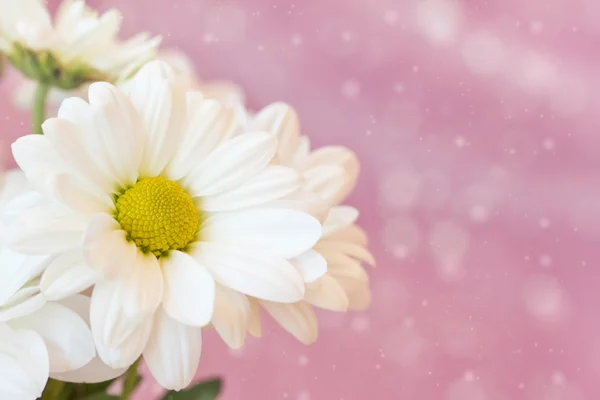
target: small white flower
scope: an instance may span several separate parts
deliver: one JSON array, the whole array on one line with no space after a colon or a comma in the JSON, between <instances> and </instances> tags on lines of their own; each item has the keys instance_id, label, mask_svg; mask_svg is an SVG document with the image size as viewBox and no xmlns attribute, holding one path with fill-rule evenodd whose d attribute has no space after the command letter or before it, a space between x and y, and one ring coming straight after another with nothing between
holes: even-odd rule
<instances>
[{"instance_id":1,"label":"small white flower","mask_svg":"<svg viewBox=\"0 0 600 400\"><path fill-rule=\"evenodd\" d=\"M154 56L160 38L151 39L145 32L124 42L120 42L117 37L121 22L121 14L116 10L112 9L101 15L87 7L83 0L64 0L58 10L53 22L44 2L40 0L0 0L0 50L6 54L13 65L31 79L43 82L62 89L74 89L86 82L98 80L107 80L114 81L129 75Z\"/></svg>"},{"instance_id":2,"label":"small white flower","mask_svg":"<svg viewBox=\"0 0 600 400\"><path fill-rule=\"evenodd\" d=\"M280 164L294 168L301 173L304 179L304 189L318 195L331 205L340 204L354 188L359 174L360 166L356 155L348 149L342 146L327 146L311 151L309 138L300 134L300 126L297 114L293 108L284 103L273 103L255 114L249 122L248 129L259 129L266 130L277 136L278 140L277 158Z\"/></svg>"},{"instance_id":3,"label":"small white flower","mask_svg":"<svg viewBox=\"0 0 600 400\"><path fill-rule=\"evenodd\" d=\"M367 237L363 230L354 223L359 216L356 209L346 206L339 206L353 189L359 174L359 163L353 152L341 146L327 146L311 152L308 138L301 135L296 112L288 104L276 103L266 107L255 115L249 123L252 127L269 131L279 139L277 158L280 163L297 169L304 178L304 190L321 198L333 208L324 210L326 214L321 238L315 246L295 259L295 264L303 275L306 285L306 292L303 300L293 304L283 304L262 300L254 300L249 333L255 336L261 336L259 303L285 329L306 345L315 342L318 334L318 322L313 306L333 311L362 310L369 306L371 297L368 274L360 263L376 264L374 258L367 249Z\"/></svg>"},{"instance_id":4,"label":"small white flower","mask_svg":"<svg viewBox=\"0 0 600 400\"><path fill-rule=\"evenodd\" d=\"M67 99L59 109L58 116L43 123L44 135L27 135L13 143L13 156L38 191L17 200L30 205L13 222L10 243L14 251L77 260L82 251L88 265L100 274L91 298L91 327L100 358L114 368L128 367L142 354L157 382L169 389L181 389L189 384L197 368L201 350L201 328L211 321L216 296L234 306L243 294L275 302L295 303L304 297L304 280L292 260L312 247L322 235L320 221L302 211L304 203L295 197L302 181L294 169L270 164L277 147L276 137L264 131L233 136L238 129L233 111L215 100L205 99L198 93L186 93L166 64L157 60L144 66L125 92L107 83L93 83L88 91L89 104L78 98ZM41 293L50 290L55 300L84 289L81 282L90 277L83 262L73 261L50 264L41 274ZM15 275L26 281L36 275L15 271ZM250 313L249 308L239 302L239 313ZM180 351L173 351L173 343L178 343Z\"/></svg>"}]
</instances>

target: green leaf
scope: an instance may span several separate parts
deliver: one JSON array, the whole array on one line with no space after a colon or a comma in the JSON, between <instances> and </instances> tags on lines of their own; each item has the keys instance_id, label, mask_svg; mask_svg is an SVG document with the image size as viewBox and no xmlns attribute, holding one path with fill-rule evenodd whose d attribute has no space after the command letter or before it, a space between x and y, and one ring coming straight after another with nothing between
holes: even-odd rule
<instances>
[{"instance_id":1,"label":"green leaf","mask_svg":"<svg viewBox=\"0 0 600 400\"><path fill-rule=\"evenodd\" d=\"M216 400L221 390L221 379L215 379L213 380L201 382L185 390L178 392L170 391L164 396L162 400Z\"/></svg>"}]
</instances>

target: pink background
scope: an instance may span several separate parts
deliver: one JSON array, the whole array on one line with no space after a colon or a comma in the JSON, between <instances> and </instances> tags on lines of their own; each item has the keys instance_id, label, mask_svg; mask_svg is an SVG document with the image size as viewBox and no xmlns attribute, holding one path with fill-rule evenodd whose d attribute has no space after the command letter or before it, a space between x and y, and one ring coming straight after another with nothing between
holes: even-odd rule
<instances>
[{"instance_id":1,"label":"pink background","mask_svg":"<svg viewBox=\"0 0 600 400\"><path fill-rule=\"evenodd\" d=\"M316 145L343 144L355 150L364 165L359 184L349 202L361 210L360 222L368 230L379 267L372 271L373 304L369 312L342 314L322 313L320 339L311 347L302 346L268 320L266 338L250 341L242 351L230 351L212 334L207 334L198 379L219 374L226 380L222 399L358 400L369 399L446 400L579 400L600 398L600 272L600 55L600 3L596 0L243 0L230 1L199 0L91 1L102 9L115 6L123 10L125 35L145 29L165 36L165 46L178 46L192 57L203 79L234 79L246 89L250 106L257 108L281 99L297 107L304 129ZM1 84L2 138L6 143L27 131L28 115L12 108L8 99L11 79ZM160 390L147 379L143 398Z\"/></svg>"}]
</instances>

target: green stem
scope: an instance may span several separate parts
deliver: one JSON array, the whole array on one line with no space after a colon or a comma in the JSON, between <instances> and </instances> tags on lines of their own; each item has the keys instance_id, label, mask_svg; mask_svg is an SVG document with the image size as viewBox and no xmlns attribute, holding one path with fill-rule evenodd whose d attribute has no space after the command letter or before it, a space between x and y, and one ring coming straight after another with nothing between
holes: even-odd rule
<instances>
[{"instance_id":1,"label":"green stem","mask_svg":"<svg viewBox=\"0 0 600 400\"><path fill-rule=\"evenodd\" d=\"M45 83L39 82L36 90L33 107L32 114L32 128L34 133L39 134L43 134L41 126L45 119L45 113L46 101L48 93L50 86Z\"/></svg>"},{"instance_id":2,"label":"green stem","mask_svg":"<svg viewBox=\"0 0 600 400\"><path fill-rule=\"evenodd\" d=\"M128 400L131 394L135 388L137 384L137 378L138 374L137 367L138 369L139 359L127 369L123 383L123 387L120 399L123 400Z\"/></svg>"},{"instance_id":3,"label":"green stem","mask_svg":"<svg viewBox=\"0 0 600 400\"><path fill-rule=\"evenodd\" d=\"M60 381L52 379L49 379L40 399L43 400L53 400L62 399L61 395L63 394L63 389L65 385L65 382Z\"/></svg>"}]
</instances>

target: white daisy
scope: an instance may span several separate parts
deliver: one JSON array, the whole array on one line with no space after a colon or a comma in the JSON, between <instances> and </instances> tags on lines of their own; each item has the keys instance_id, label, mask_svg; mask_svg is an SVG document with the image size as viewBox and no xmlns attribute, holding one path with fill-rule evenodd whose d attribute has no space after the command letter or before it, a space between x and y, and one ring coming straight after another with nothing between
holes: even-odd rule
<instances>
[{"instance_id":1,"label":"white daisy","mask_svg":"<svg viewBox=\"0 0 600 400\"><path fill-rule=\"evenodd\" d=\"M291 260L311 248L322 234L319 220L302 211L306 204L293 196L300 186L300 177L294 169L270 164L276 150L276 137L263 131L231 137L238 130L230 111L214 100L205 99L198 93L184 93L166 64L155 60L142 68L129 87L129 94L107 83L94 83L89 87L89 103L77 98L65 100L57 115L43 124L44 135L31 135L18 139L13 145L13 155L29 180L40 192L19 201L28 205L12 224L11 243L13 250L31 254L53 254L59 258L84 250L86 260L101 276L93 289L90 314L92 332L101 358L113 368L129 366L142 354L154 377L166 388L180 389L188 385L197 367L201 350L201 328L211 321L216 293L234 305L239 293L275 302L292 303L302 299L305 291L303 277ZM72 288L65 269L48 278L47 283L62 279L63 283L54 286L58 299L61 286ZM179 351L173 351L172 343L179 343ZM49 268L41 274L43 282Z\"/></svg>"},{"instance_id":2,"label":"white daisy","mask_svg":"<svg viewBox=\"0 0 600 400\"><path fill-rule=\"evenodd\" d=\"M297 257L296 265L301 265L306 285L306 292L303 300L293 304L283 304L262 300L252 300L253 310L248 328L250 334L260 337L260 304L285 329L305 344L315 342L318 334L318 321L312 306L333 311L362 310L370 305L369 276L360 263L376 264L374 258L367 249L367 237L363 230L354 223L359 216L356 209L346 206L338 206L354 188L360 168L356 155L342 146L327 146L311 152L308 137L300 135L299 123L296 112L287 104L275 103L265 108L255 115L249 123L255 128L268 130L279 139L277 158L280 163L297 169L304 177L304 189L317 195L333 207L327 213L323 226L322 238L312 249Z\"/></svg>"},{"instance_id":3,"label":"white daisy","mask_svg":"<svg viewBox=\"0 0 600 400\"><path fill-rule=\"evenodd\" d=\"M88 81L107 80L113 81L130 74L153 56L161 38L150 39L145 32L121 43L116 37L120 27L121 15L117 10L112 9L101 15L87 7L83 0L64 0L59 8L53 22L44 2L40 0L0 0L0 50L6 54L13 65L31 79L62 89L73 89Z\"/></svg>"}]
</instances>

